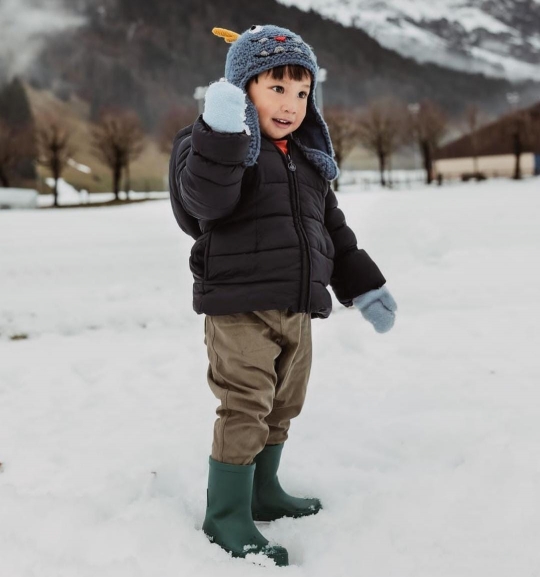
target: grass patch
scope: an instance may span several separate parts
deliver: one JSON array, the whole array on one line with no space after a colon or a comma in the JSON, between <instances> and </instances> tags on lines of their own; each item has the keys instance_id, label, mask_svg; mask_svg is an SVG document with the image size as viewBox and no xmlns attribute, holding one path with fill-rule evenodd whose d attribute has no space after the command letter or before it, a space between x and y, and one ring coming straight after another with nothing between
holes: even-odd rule
<instances>
[{"instance_id":1,"label":"grass patch","mask_svg":"<svg viewBox=\"0 0 540 577\"><path fill-rule=\"evenodd\" d=\"M10 336L10 340L15 341L21 340L25 340L29 338L28 334L23 333L19 333Z\"/></svg>"}]
</instances>

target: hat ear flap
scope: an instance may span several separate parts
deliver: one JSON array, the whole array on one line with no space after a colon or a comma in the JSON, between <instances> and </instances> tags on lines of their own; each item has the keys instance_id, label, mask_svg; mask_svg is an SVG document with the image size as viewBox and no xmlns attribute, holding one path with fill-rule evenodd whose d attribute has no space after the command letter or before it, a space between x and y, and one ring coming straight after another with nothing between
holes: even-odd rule
<instances>
[{"instance_id":1,"label":"hat ear flap","mask_svg":"<svg viewBox=\"0 0 540 577\"><path fill-rule=\"evenodd\" d=\"M315 103L314 98L310 95L305 117L301 125L295 132L295 133L305 146L309 148L317 149L332 157L333 155L333 149L329 135L328 127L323 119L321 114Z\"/></svg>"},{"instance_id":2,"label":"hat ear flap","mask_svg":"<svg viewBox=\"0 0 540 577\"><path fill-rule=\"evenodd\" d=\"M251 166L256 163L260 152L261 138L258 113L256 107L248 96L246 99L247 103L246 110L246 119L245 121L251 133L251 137L250 148L245 163L246 166Z\"/></svg>"},{"instance_id":3,"label":"hat ear flap","mask_svg":"<svg viewBox=\"0 0 540 577\"><path fill-rule=\"evenodd\" d=\"M332 180L336 178L339 172L334 159L334 152L327 125L317 107L312 94L310 94L307 108L306 115L301 125L293 134L297 143L307 158L319 171L327 180Z\"/></svg>"},{"instance_id":4,"label":"hat ear flap","mask_svg":"<svg viewBox=\"0 0 540 577\"><path fill-rule=\"evenodd\" d=\"M213 34L224 39L228 43L233 43L239 38L240 34L223 28L214 27L212 30Z\"/></svg>"}]
</instances>

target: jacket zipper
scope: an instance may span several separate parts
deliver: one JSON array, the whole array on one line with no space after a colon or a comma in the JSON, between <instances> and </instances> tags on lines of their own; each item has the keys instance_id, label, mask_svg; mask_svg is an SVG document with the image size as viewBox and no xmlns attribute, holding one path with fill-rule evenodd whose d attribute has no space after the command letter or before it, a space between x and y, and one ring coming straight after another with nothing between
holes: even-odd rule
<instances>
[{"instance_id":1,"label":"jacket zipper","mask_svg":"<svg viewBox=\"0 0 540 577\"><path fill-rule=\"evenodd\" d=\"M296 166L290 154L291 153L287 153L287 165L293 185L292 203L293 209L293 218L300 241L303 255L302 264L302 279L300 300L299 311L309 312L310 308L311 292L311 271L312 265L308 238L300 217L300 198L296 172ZM289 138L288 144L290 149L291 142Z\"/></svg>"}]
</instances>

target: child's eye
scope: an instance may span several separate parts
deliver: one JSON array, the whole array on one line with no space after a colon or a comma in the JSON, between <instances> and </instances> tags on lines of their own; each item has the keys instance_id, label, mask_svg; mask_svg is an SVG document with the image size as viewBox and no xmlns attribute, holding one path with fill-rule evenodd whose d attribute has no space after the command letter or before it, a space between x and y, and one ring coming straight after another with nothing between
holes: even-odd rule
<instances>
[{"instance_id":1,"label":"child's eye","mask_svg":"<svg viewBox=\"0 0 540 577\"><path fill-rule=\"evenodd\" d=\"M308 93L304 91L303 91L299 93L299 97L302 99L304 99L308 97Z\"/></svg>"},{"instance_id":2,"label":"child's eye","mask_svg":"<svg viewBox=\"0 0 540 577\"><path fill-rule=\"evenodd\" d=\"M281 86L273 86L272 89L278 93L282 93L284 92L284 88Z\"/></svg>"}]
</instances>

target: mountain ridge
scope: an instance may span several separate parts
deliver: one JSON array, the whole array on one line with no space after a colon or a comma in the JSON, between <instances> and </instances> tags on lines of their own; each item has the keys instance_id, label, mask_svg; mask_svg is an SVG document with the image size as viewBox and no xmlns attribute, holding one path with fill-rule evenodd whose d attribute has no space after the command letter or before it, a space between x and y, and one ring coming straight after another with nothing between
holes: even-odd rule
<instances>
[{"instance_id":1,"label":"mountain ridge","mask_svg":"<svg viewBox=\"0 0 540 577\"><path fill-rule=\"evenodd\" d=\"M278 0L281 4L298 7L303 10L314 10L326 17L345 25L362 29L384 46L421 62L431 62L458 70L474 71L515 81L531 79L540 81L540 0L534 0L422 0Z\"/></svg>"}]
</instances>

